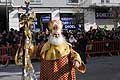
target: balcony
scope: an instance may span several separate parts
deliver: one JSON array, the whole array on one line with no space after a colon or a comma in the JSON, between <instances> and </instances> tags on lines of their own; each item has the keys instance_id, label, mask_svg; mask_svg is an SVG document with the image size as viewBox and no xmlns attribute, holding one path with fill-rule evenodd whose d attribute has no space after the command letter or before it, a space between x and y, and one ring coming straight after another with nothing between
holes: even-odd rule
<instances>
[{"instance_id":1,"label":"balcony","mask_svg":"<svg viewBox=\"0 0 120 80\"><path fill-rule=\"evenodd\" d=\"M30 4L33 5L35 5L42 4L42 0L30 0Z\"/></svg>"},{"instance_id":2,"label":"balcony","mask_svg":"<svg viewBox=\"0 0 120 80\"><path fill-rule=\"evenodd\" d=\"M117 1L107 0L98 0L100 1L96 0L92 0L90 4L90 7L97 7L95 6L102 7L119 7L120 5L120 1L115 2Z\"/></svg>"},{"instance_id":3,"label":"balcony","mask_svg":"<svg viewBox=\"0 0 120 80\"><path fill-rule=\"evenodd\" d=\"M80 2L80 0L67 0L67 4L79 4Z\"/></svg>"},{"instance_id":4,"label":"balcony","mask_svg":"<svg viewBox=\"0 0 120 80\"><path fill-rule=\"evenodd\" d=\"M11 5L12 1L13 0L0 0L0 5L9 5L7 6Z\"/></svg>"}]
</instances>

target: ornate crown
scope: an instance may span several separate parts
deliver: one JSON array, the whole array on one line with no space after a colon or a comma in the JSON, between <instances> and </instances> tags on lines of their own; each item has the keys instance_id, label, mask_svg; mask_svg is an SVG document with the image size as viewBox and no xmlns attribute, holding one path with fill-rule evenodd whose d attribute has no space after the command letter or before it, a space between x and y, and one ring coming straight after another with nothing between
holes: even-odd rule
<instances>
[{"instance_id":1,"label":"ornate crown","mask_svg":"<svg viewBox=\"0 0 120 80\"><path fill-rule=\"evenodd\" d=\"M56 31L61 31L63 26L62 21L58 19L54 20L52 20L48 23L48 27L51 32Z\"/></svg>"}]
</instances>

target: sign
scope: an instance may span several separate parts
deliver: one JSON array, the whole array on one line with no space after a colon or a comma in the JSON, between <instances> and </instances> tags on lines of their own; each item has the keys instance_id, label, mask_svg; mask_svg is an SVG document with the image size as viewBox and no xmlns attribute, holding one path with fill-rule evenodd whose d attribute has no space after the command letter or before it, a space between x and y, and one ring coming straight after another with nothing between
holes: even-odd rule
<instances>
[{"instance_id":1,"label":"sign","mask_svg":"<svg viewBox=\"0 0 120 80\"><path fill-rule=\"evenodd\" d=\"M60 18L63 24L63 29L66 30L84 30L84 24L83 20L84 20L83 14L79 13L80 14L76 13L61 13L60 16Z\"/></svg>"},{"instance_id":2,"label":"sign","mask_svg":"<svg viewBox=\"0 0 120 80\"><path fill-rule=\"evenodd\" d=\"M114 16L111 9L109 8L96 8L95 11L95 15L96 19L113 19L114 17Z\"/></svg>"},{"instance_id":3,"label":"sign","mask_svg":"<svg viewBox=\"0 0 120 80\"><path fill-rule=\"evenodd\" d=\"M65 29L75 29L76 28L73 22L74 20L74 18L70 17L62 17L61 19L63 23Z\"/></svg>"},{"instance_id":4,"label":"sign","mask_svg":"<svg viewBox=\"0 0 120 80\"><path fill-rule=\"evenodd\" d=\"M15 10L9 13L9 30L12 28L15 30L19 31L19 27L20 29L19 24L19 20L18 15L19 17L18 12L18 10ZM3 26L3 25L2 24L2 26Z\"/></svg>"},{"instance_id":5,"label":"sign","mask_svg":"<svg viewBox=\"0 0 120 80\"><path fill-rule=\"evenodd\" d=\"M49 22L50 20L50 16L48 15L42 15L41 17L41 21L45 23Z\"/></svg>"},{"instance_id":6,"label":"sign","mask_svg":"<svg viewBox=\"0 0 120 80\"><path fill-rule=\"evenodd\" d=\"M79 26L75 24L75 18L73 17L62 17L61 20L63 24L65 30L66 29L78 29L79 27Z\"/></svg>"},{"instance_id":7,"label":"sign","mask_svg":"<svg viewBox=\"0 0 120 80\"><path fill-rule=\"evenodd\" d=\"M60 13L59 9L55 9L52 13L52 20L59 19L60 19L59 13Z\"/></svg>"},{"instance_id":8,"label":"sign","mask_svg":"<svg viewBox=\"0 0 120 80\"><path fill-rule=\"evenodd\" d=\"M114 17L112 13L96 13L96 18L104 18L102 19L109 18L113 18Z\"/></svg>"}]
</instances>

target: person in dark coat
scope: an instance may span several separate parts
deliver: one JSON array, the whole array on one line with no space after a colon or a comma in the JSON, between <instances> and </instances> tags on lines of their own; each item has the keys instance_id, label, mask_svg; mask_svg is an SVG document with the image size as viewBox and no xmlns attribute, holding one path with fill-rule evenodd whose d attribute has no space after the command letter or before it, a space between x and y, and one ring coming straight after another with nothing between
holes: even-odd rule
<instances>
[{"instance_id":1,"label":"person in dark coat","mask_svg":"<svg viewBox=\"0 0 120 80\"><path fill-rule=\"evenodd\" d=\"M80 53L81 58L84 63L86 64L86 52L85 54L86 51L87 39L84 33L83 33L79 35L78 42L76 46L77 46L76 49L78 53Z\"/></svg>"}]
</instances>

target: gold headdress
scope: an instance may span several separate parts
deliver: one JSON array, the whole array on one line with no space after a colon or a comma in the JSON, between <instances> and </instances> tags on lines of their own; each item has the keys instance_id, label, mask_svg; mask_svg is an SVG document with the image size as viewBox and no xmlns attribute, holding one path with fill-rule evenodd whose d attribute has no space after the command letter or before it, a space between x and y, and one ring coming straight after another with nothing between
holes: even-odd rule
<instances>
[{"instance_id":1,"label":"gold headdress","mask_svg":"<svg viewBox=\"0 0 120 80\"><path fill-rule=\"evenodd\" d=\"M48 23L48 27L49 29L52 33L61 32L63 27L62 21L58 19L54 20L53 20Z\"/></svg>"}]
</instances>

